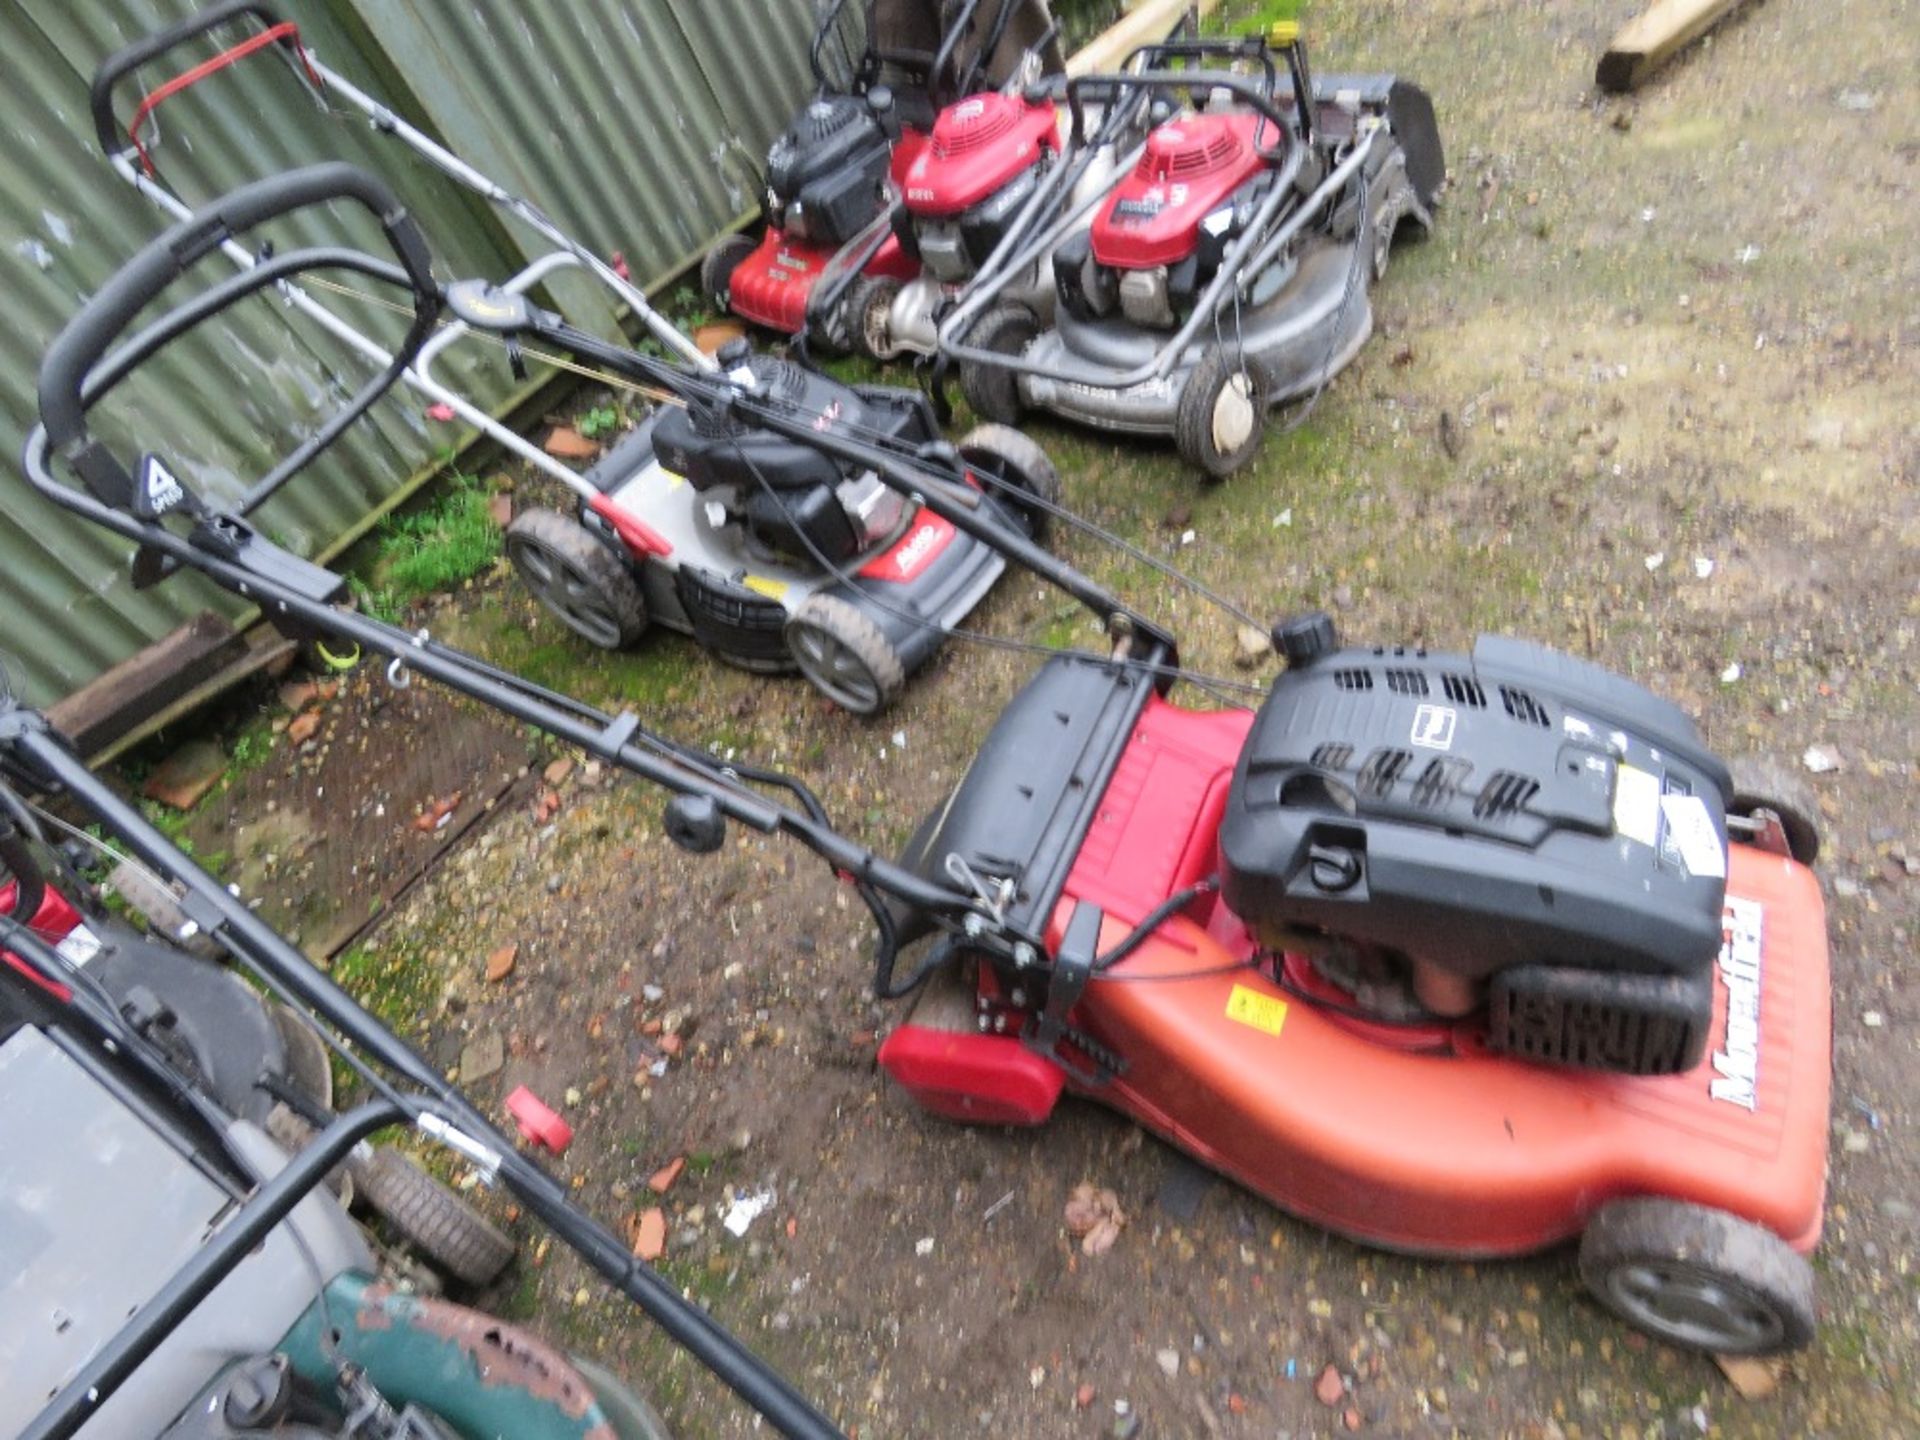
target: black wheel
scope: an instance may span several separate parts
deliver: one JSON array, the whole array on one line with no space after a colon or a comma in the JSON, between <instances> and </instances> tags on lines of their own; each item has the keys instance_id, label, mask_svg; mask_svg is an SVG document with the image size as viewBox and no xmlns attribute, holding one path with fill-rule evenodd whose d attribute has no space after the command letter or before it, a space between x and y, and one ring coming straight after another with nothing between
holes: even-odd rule
<instances>
[{"instance_id":1,"label":"black wheel","mask_svg":"<svg viewBox=\"0 0 1920 1440\"><path fill-rule=\"evenodd\" d=\"M960 365L960 385L969 405L981 419L1005 425L1017 424L1025 412L1016 372L1000 366L965 360ZM1009 303L991 308L971 327L964 339L970 346L1012 357L1021 356L1040 332L1039 321L1026 306Z\"/></svg>"},{"instance_id":2,"label":"black wheel","mask_svg":"<svg viewBox=\"0 0 1920 1440\"><path fill-rule=\"evenodd\" d=\"M1754 837L1765 845L1771 829L1769 817L1779 825L1773 836L1775 843L1784 842L1788 856L1803 865L1812 865L1821 851L1821 837L1814 816L1818 813L1817 800L1799 775L1768 761L1749 761L1741 763L1735 775L1735 794L1728 808L1729 814L1758 822Z\"/></svg>"},{"instance_id":3,"label":"black wheel","mask_svg":"<svg viewBox=\"0 0 1920 1440\"><path fill-rule=\"evenodd\" d=\"M613 1440L670 1440L670 1432L654 1408L602 1364L576 1354L569 1354L568 1358L589 1386L612 1431Z\"/></svg>"},{"instance_id":4,"label":"black wheel","mask_svg":"<svg viewBox=\"0 0 1920 1440\"><path fill-rule=\"evenodd\" d=\"M1804 1347L1813 1339L1816 1322L1814 1274L1808 1262L1775 1233L1719 1210L1670 1199L1640 1198L1609 1203L1595 1215L1582 1238L1579 1263L1583 1280L1605 1306L1634 1326L1672 1345L1720 1354L1767 1354Z\"/></svg>"},{"instance_id":5,"label":"black wheel","mask_svg":"<svg viewBox=\"0 0 1920 1440\"><path fill-rule=\"evenodd\" d=\"M903 286L899 279L889 276L865 275L851 287L845 302L849 317L849 328L856 353L878 362L890 361L901 353L901 347L893 339L890 311Z\"/></svg>"},{"instance_id":6,"label":"black wheel","mask_svg":"<svg viewBox=\"0 0 1920 1440\"><path fill-rule=\"evenodd\" d=\"M983 471L1002 482L1010 493L1004 495L1025 522L1029 537L1040 543L1046 539L1053 517L1049 506L1059 506L1063 487L1057 470L1044 450L1034 440L1006 425L991 423L975 427L962 438L957 448L963 460L972 470ZM1036 504L1022 502L1027 495L1042 503Z\"/></svg>"},{"instance_id":7,"label":"black wheel","mask_svg":"<svg viewBox=\"0 0 1920 1440\"><path fill-rule=\"evenodd\" d=\"M406 1155L389 1147L376 1147L368 1158L351 1166L358 1196L419 1252L449 1277L476 1288L492 1283L512 1260L516 1247L514 1241Z\"/></svg>"},{"instance_id":8,"label":"black wheel","mask_svg":"<svg viewBox=\"0 0 1920 1440\"><path fill-rule=\"evenodd\" d=\"M702 258L699 280L702 294L722 311L730 309L730 291L732 276L740 264L759 247L751 238L740 234L729 234L722 237L711 246Z\"/></svg>"},{"instance_id":9,"label":"black wheel","mask_svg":"<svg viewBox=\"0 0 1920 1440\"><path fill-rule=\"evenodd\" d=\"M536 507L513 519L504 540L508 556L526 586L557 618L588 641L605 649L620 649L638 639L647 626L646 605L637 581L625 564L578 523L554 511Z\"/></svg>"},{"instance_id":10,"label":"black wheel","mask_svg":"<svg viewBox=\"0 0 1920 1440\"><path fill-rule=\"evenodd\" d=\"M905 683L905 665L897 650L872 619L851 603L835 595L817 593L807 599L786 626L786 637L798 668L809 681L839 705L858 715L876 714L897 698Z\"/></svg>"},{"instance_id":11,"label":"black wheel","mask_svg":"<svg viewBox=\"0 0 1920 1440\"><path fill-rule=\"evenodd\" d=\"M1260 446L1265 424L1265 397L1258 379L1244 364L1231 364L1219 348L1210 349L1188 377L1175 414L1175 444L1183 458L1213 478L1224 478L1248 462Z\"/></svg>"}]
</instances>

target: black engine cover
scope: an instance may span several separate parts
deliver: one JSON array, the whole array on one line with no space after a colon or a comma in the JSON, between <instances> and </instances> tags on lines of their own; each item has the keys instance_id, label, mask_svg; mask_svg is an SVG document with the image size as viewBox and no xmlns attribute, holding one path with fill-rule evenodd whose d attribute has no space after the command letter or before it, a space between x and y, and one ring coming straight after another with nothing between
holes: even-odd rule
<instances>
[{"instance_id":1,"label":"black engine cover","mask_svg":"<svg viewBox=\"0 0 1920 1440\"><path fill-rule=\"evenodd\" d=\"M1497 1022L1516 1027L1493 1043L1551 1059L1631 1070L1677 1069L1699 1055L1711 999L1711 966L1720 944L1730 777L1679 708L1595 666L1525 642L1482 636L1471 656L1349 648L1288 670L1263 705L1240 758L1221 831L1224 899L1269 945L1282 949L1302 932L1338 936L1410 956L1475 981L1508 973L1493 989ZM1552 1029L1576 1009L1603 1029L1626 1018L1660 1031L1621 1043ZM1586 972L1556 984L1551 971Z\"/></svg>"},{"instance_id":2,"label":"black engine cover","mask_svg":"<svg viewBox=\"0 0 1920 1440\"><path fill-rule=\"evenodd\" d=\"M767 176L770 221L801 240L833 246L846 244L882 211L891 158L891 143L865 100L851 95L824 96L809 103L768 150Z\"/></svg>"},{"instance_id":3,"label":"black engine cover","mask_svg":"<svg viewBox=\"0 0 1920 1440\"><path fill-rule=\"evenodd\" d=\"M700 491L732 484L743 497L761 489L761 481L781 491L835 486L848 476L842 463L810 444L773 433L744 414L675 407L664 410L653 431L654 450L662 463ZM924 395L894 387L853 387L783 359L756 353L730 373L746 372L756 400L803 421L815 432L867 438L885 436L916 444L935 438L937 429Z\"/></svg>"}]
</instances>

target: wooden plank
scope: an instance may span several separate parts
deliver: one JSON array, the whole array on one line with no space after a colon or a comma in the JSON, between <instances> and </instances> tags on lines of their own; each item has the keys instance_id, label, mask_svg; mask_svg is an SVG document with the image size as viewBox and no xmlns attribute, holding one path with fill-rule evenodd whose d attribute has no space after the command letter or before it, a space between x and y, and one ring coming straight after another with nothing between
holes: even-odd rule
<instances>
[{"instance_id":1,"label":"wooden plank","mask_svg":"<svg viewBox=\"0 0 1920 1440\"><path fill-rule=\"evenodd\" d=\"M1596 83L1601 89L1617 93L1634 89L1678 51L1702 35L1744 0L1656 0L1647 10L1623 27L1615 36L1596 67Z\"/></svg>"},{"instance_id":2,"label":"wooden plank","mask_svg":"<svg viewBox=\"0 0 1920 1440\"><path fill-rule=\"evenodd\" d=\"M1203 18L1217 7L1218 0L1143 0L1140 4L1066 60L1066 71L1070 75L1110 72L1119 68L1134 48L1166 38L1190 10Z\"/></svg>"},{"instance_id":3,"label":"wooden plank","mask_svg":"<svg viewBox=\"0 0 1920 1440\"><path fill-rule=\"evenodd\" d=\"M69 737L82 754L95 751L123 736L151 712L178 699L225 666L245 649L243 639L227 619L207 610L157 642L127 658L48 710L48 721Z\"/></svg>"}]
</instances>

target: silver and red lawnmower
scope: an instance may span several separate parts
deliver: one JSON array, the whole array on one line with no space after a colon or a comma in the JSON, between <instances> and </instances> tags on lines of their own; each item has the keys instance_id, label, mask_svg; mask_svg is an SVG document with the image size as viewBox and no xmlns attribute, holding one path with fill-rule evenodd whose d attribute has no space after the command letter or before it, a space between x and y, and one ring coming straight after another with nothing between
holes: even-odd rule
<instances>
[{"instance_id":1,"label":"silver and red lawnmower","mask_svg":"<svg viewBox=\"0 0 1920 1440\"><path fill-rule=\"evenodd\" d=\"M1043 0L867 0L853 26L849 0L835 0L822 15L809 51L817 92L769 148L762 183L766 225L761 238L727 235L710 247L701 267L702 290L714 303L762 327L840 352L859 345L860 311L872 305L875 285L903 284L917 276L920 265L893 225L894 203L912 165L927 150L940 108L984 86L1003 84L1016 74L1060 70L1058 43Z\"/></svg>"},{"instance_id":2,"label":"silver and red lawnmower","mask_svg":"<svg viewBox=\"0 0 1920 1440\"><path fill-rule=\"evenodd\" d=\"M633 645L652 624L689 634L729 663L768 674L797 670L837 704L862 715L881 711L989 591L1005 567L994 537L1004 530L1035 534L1036 516L1007 497L1023 493L1057 499L1059 478L1039 446L1006 427L983 425L957 442L965 466L1008 482L990 498L971 495L982 526L964 532L874 471L839 464L730 415L679 405L674 380L606 379L664 402L583 475L561 464L432 378L433 360L474 330L499 339L501 327L456 308L447 323L398 369L401 376L575 495L574 511L527 508L509 525L505 548L521 580L552 614L589 642L611 649ZM716 360L703 354L619 273L565 234L532 204L512 195L320 63L291 24L252 0L233 0L133 44L102 63L91 88L99 140L118 172L178 220L193 212L157 178L150 121L161 103L254 53L277 53L317 95L340 97L441 172L472 188L561 249L532 263L484 298L464 291L471 303L523 309L542 283L563 269L583 268L609 286L681 364L648 371L698 384L716 365L795 411L851 432L879 436L897 454L941 443L934 411L912 390L850 386L735 343ZM246 32L209 58L144 92L124 126L115 117L114 94L145 68L233 26ZM283 288L293 307L376 364L395 365L393 355L295 284ZM260 259L228 237L219 246L239 270L252 269ZM509 359L519 363L528 333L509 339Z\"/></svg>"},{"instance_id":3,"label":"silver and red lawnmower","mask_svg":"<svg viewBox=\"0 0 1920 1440\"><path fill-rule=\"evenodd\" d=\"M0 676L0 1248L0 1432L202 1440L269 1434L306 1440L481 1440L504 1433L530 1440L665 1440L667 1430L648 1404L608 1371L565 1354L530 1332L441 1295L449 1283L476 1290L494 1283L514 1256L515 1242L396 1147L353 1144L331 1175L321 1172L255 1249L230 1234L248 1197L318 1137L338 1142L330 1048L316 1013L265 994L225 964L258 948L209 909L209 879L151 830L131 832L110 788L86 771L39 715L14 705ZM42 791L122 845L149 847L156 864L117 854L112 890L150 904L147 931L111 909L66 853L109 844L28 797ZM79 1399L70 1382L125 1335L128 1318L159 1341L114 1392ZM180 1274L209 1247L238 1261L199 1306L173 1309ZM369 1207L409 1244L408 1256L350 1218L348 1206Z\"/></svg>"},{"instance_id":4,"label":"silver and red lawnmower","mask_svg":"<svg viewBox=\"0 0 1920 1440\"><path fill-rule=\"evenodd\" d=\"M1431 102L1420 88L1391 74L1310 76L1304 49L1290 26L1273 36L1160 46L1153 68L1057 82L1073 116L1069 150L1089 136L1085 107L1143 91L1180 109L1151 132L1136 163L1105 196L1072 208L1006 259L995 282L974 285L939 325L940 352L958 366L961 387L978 415L1012 425L1033 408L1121 434L1170 435L1184 458L1211 477L1229 475L1255 455L1271 408L1317 392L1353 358L1373 328L1369 288L1385 271L1393 242L1405 227L1427 231L1446 171ZM1051 322L1010 293L1011 278L1049 257L1058 298Z\"/></svg>"}]
</instances>

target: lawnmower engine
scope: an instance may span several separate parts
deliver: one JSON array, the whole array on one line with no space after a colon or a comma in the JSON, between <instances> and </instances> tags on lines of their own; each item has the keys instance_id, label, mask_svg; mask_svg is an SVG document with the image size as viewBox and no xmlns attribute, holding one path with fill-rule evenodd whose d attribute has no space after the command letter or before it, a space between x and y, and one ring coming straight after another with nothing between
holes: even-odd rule
<instances>
[{"instance_id":1,"label":"lawnmower engine","mask_svg":"<svg viewBox=\"0 0 1920 1440\"><path fill-rule=\"evenodd\" d=\"M885 202L893 146L871 104L863 96L826 94L808 103L769 149L767 167L767 211L772 226L798 241L830 247L845 245L877 216Z\"/></svg>"},{"instance_id":2,"label":"lawnmower engine","mask_svg":"<svg viewBox=\"0 0 1920 1440\"><path fill-rule=\"evenodd\" d=\"M1290 137L1277 133L1273 122L1246 111L1186 116L1157 127L1149 134L1140 160L1098 213L1090 229L1072 236L1055 251L1054 268L1058 302L1075 318L1088 321L1118 313L1137 326L1170 330L1216 273L1231 239L1243 230L1274 177L1271 159L1261 153L1282 150Z\"/></svg>"},{"instance_id":3,"label":"lawnmower engine","mask_svg":"<svg viewBox=\"0 0 1920 1440\"><path fill-rule=\"evenodd\" d=\"M1303 958L1348 994L1368 994L1397 973L1418 1014L1457 1018L1487 1007L1489 1047L1546 1062L1640 1075L1678 1073L1699 1062L1712 1012L1712 968L1721 944L1731 778L1679 708L1602 669L1526 642L1483 636L1470 657L1411 650L1332 650L1331 627L1294 633L1290 666L1259 712L1239 758L1220 831L1223 898L1268 950Z\"/></svg>"},{"instance_id":4,"label":"lawnmower engine","mask_svg":"<svg viewBox=\"0 0 1920 1440\"><path fill-rule=\"evenodd\" d=\"M905 174L902 244L919 258L929 277L944 285L964 284L997 247L1009 223L1033 193L1046 164L1061 148L1057 115L1052 103L1034 103L999 92L972 96L943 109L933 124L929 144L915 159Z\"/></svg>"},{"instance_id":5,"label":"lawnmower engine","mask_svg":"<svg viewBox=\"0 0 1920 1440\"><path fill-rule=\"evenodd\" d=\"M739 525L750 548L810 565L841 565L895 538L909 517L907 500L870 471L853 471L818 449L781 436L734 414L675 407L664 411L652 434L656 456L667 469L682 476L703 499L702 519L715 530ZM869 436L878 433L919 443L936 438L931 418L915 392L858 391L791 361L748 353L744 341L723 347L718 360L732 378L751 387L760 400L810 419L815 429Z\"/></svg>"}]
</instances>

